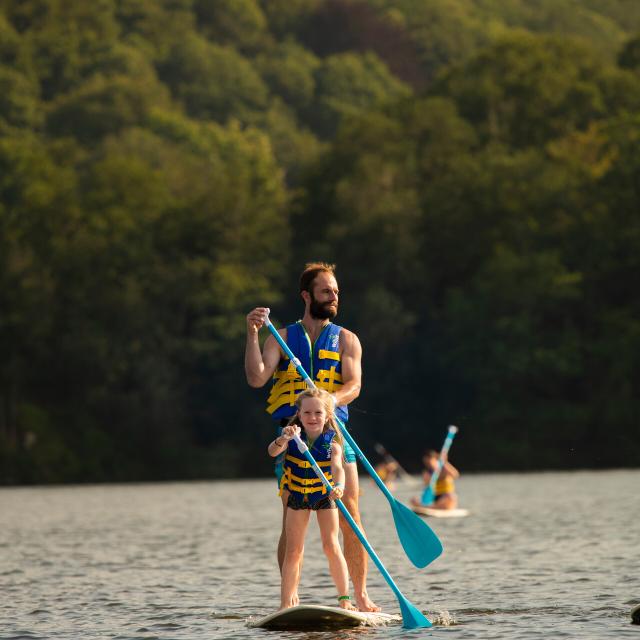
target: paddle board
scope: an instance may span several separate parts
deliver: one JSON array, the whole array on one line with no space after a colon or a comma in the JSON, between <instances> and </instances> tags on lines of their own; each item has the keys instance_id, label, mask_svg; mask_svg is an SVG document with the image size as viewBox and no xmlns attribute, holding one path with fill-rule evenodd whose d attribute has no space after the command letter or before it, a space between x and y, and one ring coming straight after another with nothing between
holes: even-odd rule
<instances>
[{"instance_id":1,"label":"paddle board","mask_svg":"<svg viewBox=\"0 0 640 640\"><path fill-rule=\"evenodd\" d=\"M246 623L249 627L290 630L303 629L313 629L338 628L364 626L379 626L402 620L400 616L391 614L354 611L347 610L336 607L317 605L300 605L275 612L261 618L251 619Z\"/></svg>"},{"instance_id":2,"label":"paddle board","mask_svg":"<svg viewBox=\"0 0 640 640\"><path fill-rule=\"evenodd\" d=\"M413 505L412 508L414 512L420 515L441 518L449 518L464 517L469 515L469 510L457 508L455 509L442 509L417 505Z\"/></svg>"}]
</instances>

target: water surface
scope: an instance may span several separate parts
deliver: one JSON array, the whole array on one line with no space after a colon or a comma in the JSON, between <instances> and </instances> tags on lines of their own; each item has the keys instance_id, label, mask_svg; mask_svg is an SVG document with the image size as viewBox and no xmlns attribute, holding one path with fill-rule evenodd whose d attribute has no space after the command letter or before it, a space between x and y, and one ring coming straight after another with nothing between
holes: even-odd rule
<instances>
[{"instance_id":1,"label":"water surface","mask_svg":"<svg viewBox=\"0 0 640 640\"><path fill-rule=\"evenodd\" d=\"M274 557L280 522L279 504L272 481L216 482L0 489L0 639L98 638L184 640L223 638L377 640L383 638L566 638L597 639L640 638L640 627L629 624L632 605L640 602L640 471L483 475L466 475L458 483L462 506L472 511L467 519L427 520L444 542L445 554L431 565L419 571L406 559L398 541L387 501L369 479L363 479L362 511L369 540L406 597L436 623L433 629L406 631L399 626L338 632L284 633L247 628L246 619L275 610L279 599L279 576ZM303 603L333 604L335 596L315 523L310 526L300 591ZM370 595L389 612L399 613L397 600L372 563L369 580ZM418 489L401 484L395 493L404 503Z\"/></svg>"}]
</instances>

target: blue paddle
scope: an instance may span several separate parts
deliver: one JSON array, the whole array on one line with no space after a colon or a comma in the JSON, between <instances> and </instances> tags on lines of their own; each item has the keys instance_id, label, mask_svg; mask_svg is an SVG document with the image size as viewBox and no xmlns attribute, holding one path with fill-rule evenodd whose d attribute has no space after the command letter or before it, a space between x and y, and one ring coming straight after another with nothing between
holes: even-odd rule
<instances>
[{"instance_id":1,"label":"blue paddle","mask_svg":"<svg viewBox=\"0 0 640 640\"><path fill-rule=\"evenodd\" d=\"M403 622L403 627L408 629L432 627L432 623L404 596L363 534L349 512L340 499L335 499L336 504L366 550L397 598L400 606ZM326 477L309 451L307 446L296 434L293 439L300 451L311 465L317 476L321 480L330 493L333 487Z\"/></svg>"},{"instance_id":2,"label":"blue paddle","mask_svg":"<svg viewBox=\"0 0 640 640\"><path fill-rule=\"evenodd\" d=\"M443 546L437 536L424 520L403 504L396 500L357 445L341 420L335 416L336 421L341 429L343 437L351 446L368 472L386 497L391 507L397 533L406 555L415 566L419 568L425 567L439 557L443 550ZM294 354L275 328L267 316L265 320L266 325L284 352L294 364L298 372L309 387L315 388L315 384L301 365L300 361Z\"/></svg>"},{"instance_id":3,"label":"blue paddle","mask_svg":"<svg viewBox=\"0 0 640 640\"><path fill-rule=\"evenodd\" d=\"M458 428L454 425L448 427L448 432L443 445L440 455L437 468L433 472L429 483L423 492L421 499L422 506L429 506L435 501L435 487L441 471L444 465L444 459L452 443L454 437L458 430Z\"/></svg>"}]
</instances>

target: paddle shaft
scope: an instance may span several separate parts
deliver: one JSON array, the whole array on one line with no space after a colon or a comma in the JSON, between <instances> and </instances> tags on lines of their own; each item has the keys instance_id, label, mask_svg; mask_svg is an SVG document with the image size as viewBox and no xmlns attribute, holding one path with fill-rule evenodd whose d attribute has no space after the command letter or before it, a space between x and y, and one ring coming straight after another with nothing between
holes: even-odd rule
<instances>
[{"instance_id":1,"label":"paddle shaft","mask_svg":"<svg viewBox=\"0 0 640 640\"><path fill-rule=\"evenodd\" d=\"M403 604L409 603L384 566L382 562L358 526L346 507L340 499L336 499L335 501L342 514L354 532L381 573L383 577L398 599L401 605L401 610L404 611ZM318 478L322 481L329 493L334 489L309 451L308 447L296 434L293 438L296 443L297 447L311 465Z\"/></svg>"},{"instance_id":2,"label":"paddle shaft","mask_svg":"<svg viewBox=\"0 0 640 640\"><path fill-rule=\"evenodd\" d=\"M454 437L458 429L454 425L448 427L448 432L443 445L440 455L437 468L432 474L429 485L425 490L423 494L423 499L427 496L433 496L435 487L440 474L445 462L445 458L451 446Z\"/></svg>"}]
</instances>

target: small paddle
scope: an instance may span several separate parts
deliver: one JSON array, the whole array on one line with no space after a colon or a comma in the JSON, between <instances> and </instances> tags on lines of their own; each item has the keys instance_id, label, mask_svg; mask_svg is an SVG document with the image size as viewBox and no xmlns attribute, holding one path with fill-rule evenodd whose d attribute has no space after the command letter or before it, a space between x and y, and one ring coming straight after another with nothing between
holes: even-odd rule
<instances>
[{"instance_id":1,"label":"small paddle","mask_svg":"<svg viewBox=\"0 0 640 640\"><path fill-rule=\"evenodd\" d=\"M403 627L408 629L432 627L432 623L404 596L384 566L382 562L362 532L341 500L337 498L335 501L338 507L388 584L396 596L400 606L403 622ZM323 473L306 445L297 434L293 439L300 451L311 465L318 478L322 481L329 493L334 488Z\"/></svg>"},{"instance_id":2,"label":"small paddle","mask_svg":"<svg viewBox=\"0 0 640 640\"><path fill-rule=\"evenodd\" d=\"M428 506L434 502L435 496L435 487L441 471L444 465L444 459L452 443L454 437L458 430L456 426L450 425L440 455L437 468L432 474L429 484L425 489L422 495L421 500L422 506Z\"/></svg>"},{"instance_id":3,"label":"small paddle","mask_svg":"<svg viewBox=\"0 0 640 640\"><path fill-rule=\"evenodd\" d=\"M357 445L341 420L335 416L337 423L341 429L343 437L352 447L366 469L386 497L391 507L397 533L404 550L411 562L418 568L423 568L435 560L442 553L443 547L437 536L424 520L403 504L396 500ZM298 372L309 387L315 388L315 384L271 322L267 314L265 324L284 352L294 364Z\"/></svg>"}]
</instances>

